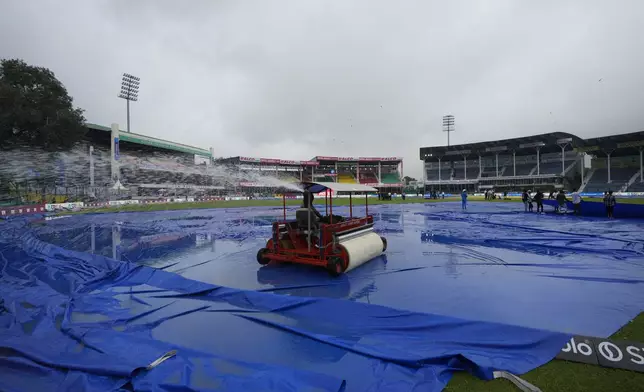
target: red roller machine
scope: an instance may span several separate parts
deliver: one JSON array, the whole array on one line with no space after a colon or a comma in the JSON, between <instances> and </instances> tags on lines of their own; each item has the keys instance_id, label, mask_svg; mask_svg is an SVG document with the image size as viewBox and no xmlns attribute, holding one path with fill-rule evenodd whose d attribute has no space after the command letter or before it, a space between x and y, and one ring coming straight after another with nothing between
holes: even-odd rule
<instances>
[{"instance_id":1,"label":"red roller machine","mask_svg":"<svg viewBox=\"0 0 644 392\"><path fill-rule=\"evenodd\" d=\"M387 240L373 231L373 216L368 214L368 193L377 192L375 188L359 184L352 184L329 182L307 182L302 184L304 194L325 194L325 216L319 218L312 208L312 203L304 203L296 212L295 220L286 220L286 199L283 195L283 219L272 224L272 236L267 242L266 247L259 250L257 254L257 260L262 266L272 261L279 262L311 265L326 268L332 276L338 276L365 263L382 254L387 249ZM341 217L333 214L333 193L349 194L349 217ZM353 197L355 193L364 194L365 217L356 217L353 213Z\"/></svg>"}]
</instances>

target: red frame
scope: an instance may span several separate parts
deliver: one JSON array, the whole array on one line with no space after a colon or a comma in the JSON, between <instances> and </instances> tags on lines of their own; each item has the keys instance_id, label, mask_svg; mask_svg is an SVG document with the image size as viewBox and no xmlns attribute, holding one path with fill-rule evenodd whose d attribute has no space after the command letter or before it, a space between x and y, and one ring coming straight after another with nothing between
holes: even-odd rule
<instances>
[{"instance_id":1,"label":"red frame","mask_svg":"<svg viewBox=\"0 0 644 392\"><path fill-rule=\"evenodd\" d=\"M279 262L290 262L317 266L326 268L330 257L336 256L346 261L349 257L341 245L333 246L334 234L363 227L367 227L373 224L373 216L368 214L368 195L365 194L366 217L353 217L353 208L352 197L350 193L350 217L343 222L333 223L332 218L333 211L332 198L326 189L325 194L325 210L331 217L329 224L320 224L319 237L311 237L312 242L317 242L318 250L313 247L309 248L307 238L300 233L295 220L286 220L286 196L283 194L283 220L272 223L272 237L268 241L266 246L267 252L262 256L269 260ZM288 239L293 244L293 248L286 248L279 242L284 239ZM345 262L342 273L347 267Z\"/></svg>"}]
</instances>

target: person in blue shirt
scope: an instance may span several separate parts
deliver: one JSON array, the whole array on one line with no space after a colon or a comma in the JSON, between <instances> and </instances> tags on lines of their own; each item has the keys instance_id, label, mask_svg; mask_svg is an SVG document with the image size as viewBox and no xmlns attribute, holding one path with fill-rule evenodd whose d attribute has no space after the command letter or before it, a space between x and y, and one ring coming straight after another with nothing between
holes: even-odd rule
<instances>
[{"instance_id":1,"label":"person in blue shirt","mask_svg":"<svg viewBox=\"0 0 644 392\"><path fill-rule=\"evenodd\" d=\"M462 209L465 210L467 209L467 199L468 197L466 189L463 189L462 194L461 192L462 204Z\"/></svg>"}]
</instances>

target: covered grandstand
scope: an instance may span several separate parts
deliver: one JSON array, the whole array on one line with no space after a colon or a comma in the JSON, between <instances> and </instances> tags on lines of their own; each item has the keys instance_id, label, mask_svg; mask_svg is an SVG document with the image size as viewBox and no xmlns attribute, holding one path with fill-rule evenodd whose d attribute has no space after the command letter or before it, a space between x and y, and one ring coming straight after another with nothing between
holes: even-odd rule
<instances>
[{"instance_id":1,"label":"covered grandstand","mask_svg":"<svg viewBox=\"0 0 644 392\"><path fill-rule=\"evenodd\" d=\"M81 143L70 151L50 152L31 150L24 158L20 173L14 172L10 193L1 195L4 201L11 204L42 202L59 203L70 201L104 200L129 197L146 198L193 195L220 192L224 189L207 170L212 157L211 149L205 149L134 133L121 132L115 123L112 128L94 124L87 124L87 130Z\"/></svg>"},{"instance_id":2,"label":"covered grandstand","mask_svg":"<svg viewBox=\"0 0 644 392\"><path fill-rule=\"evenodd\" d=\"M533 136L450 146L420 148L420 157L424 165L423 176L426 191L437 190L457 192L463 189L474 192L487 190L508 191L518 191L524 189L578 189L588 193L603 192L609 189L623 192L628 191L637 192L644 188L642 165L642 149L644 145L644 131L585 140L568 133L557 132Z\"/></svg>"},{"instance_id":3,"label":"covered grandstand","mask_svg":"<svg viewBox=\"0 0 644 392\"><path fill-rule=\"evenodd\" d=\"M348 157L339 157L317 156L307 161L286 160L269 158L255 158L238 156L229 158L217 159L215 163L229 166L240 179L239 184L244 193L254 194L268 192L280 185L271 186L270 177L283 181L294 183L304 181L314 181L367 184L376 188L389 189L396 189L402 187L401 178L402 158Z\"/></svg>"},{"instance_id":4,"label":"covered grandstand","mask_svg":"<svg viewBox=\"0 0 644 392\"><path fill-rule=\"evenodd\" d=\"M281 182L294 183L310 180L317 177L316 171L320 163L312 161L305 161L287 160L271 158L256 158L252 157L236 156L237 157L220 158L213 161L219 168L226 167L226 172L228 177L235 180L234 191L249 196L264 196L271 195L276 189L280 187Z\"/></svg>"},{"instance_id":5,"label":"covered grandstand","mask_svg":"<svg viewBox=\"0 0 644 392\"><path fill-rule=\"evenodd\" d=\"M324 174L323 181L334 181L342 183L359 183L383 189L396 189L402 187L403 167L403 158L395 157L343 157L317 156L311 160L319 163L320 171Z\"/></svg>"},{"instance_id":6,"label":"covered grandstand","mask_svg":"<svg viewBox=\"0 0 644 392\"><path fill-rule=\"evenodd\" d=\"M212 149L205 149L134 133L120 131L115 123L111 128L94 124L88 124L88 131L85 137L86 143L91 147L89 163L90 168L88 178L93 196L103 190L112 188L122 195L153 198L171 196L177 197L201 195L215 195L224 190L224 185L216 175L208 170L212 159ZM97 172L96 167L101 168Z\"/></svg>"},{"instance_id":7,"label":"covered grandstand","mask_svg":"<svg viewBox=\"0 0 644 392\"><path fill-rule=\"evenodd\" d=\"M582 154L587 154L593 156L592 166L588 172L583 187L584 192L590 193L603 192L608 188L620 192L644 192L643 152L644 146L644 131L600 137L585 140L585 146L577 150Z\"/></svg>"},{"instance_id":8,"label":"covered grandstand","mask_svg":"<svg viewBox=\"0 0 644 392\"><path fill-rule=\"evenodd\" d=\"M358 182L389 190L401 187L402 158L362 158L318 157L304 161L239 156L227 158L214 158L212 148L206 149L120 130L116 123L109 127L87 123L87 131L83 142L74 154L73 169L69 164L63 166L46 179L38 178L40 182L49 181L53 192L36 192L34 197L40 200L62 202L135 197L139 199L204 197L229 195L258 196L267 196L286 183L294 183L302 181ZM38 191L44 187L39 183L30 187Z\"/></svg>"}]
</instances>

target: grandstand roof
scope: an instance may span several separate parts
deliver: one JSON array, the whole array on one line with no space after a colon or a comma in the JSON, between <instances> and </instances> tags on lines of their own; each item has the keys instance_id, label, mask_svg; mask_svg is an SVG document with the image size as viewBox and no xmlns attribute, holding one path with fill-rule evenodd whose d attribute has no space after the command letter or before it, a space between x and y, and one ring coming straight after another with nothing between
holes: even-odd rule
<instances>
[{"instance_id":1,"label":"grandstand roof","mask_svg":"<svg viewBox=\"0 0 644 392\"><path fill-rule=\"evenodd\" d=\"M211 154L209 150L183 144L156 138L139 134L128 132L121 130L119 137L121 141L142 145L148 146L160 149L198 155L206 157L211 157ZM95 124L88 123L86 125L89 130L104 132L111 132L111 128Z\"/></svg>"},{"instance_id":2,"label":"grandstand roof","mask_svg":"<svg viewBox=\"0 0 644 392\"><path fill-rule=\"evenodd\" d=\"M644 148L644 131L640 131L638 132L598 137L594 138L586 139L583 147L578 148L578 152L585 152L592 155L599 156L605 156L610 152L612 157L638 155L641 148Z\"/></svg>"},{"instance_id":3,"label":"grandstand roof","mask_svg":"<svg viewBox=\"0 0 644 392\"><path fill-rule=\"evenodd\" d=\"M544 153L561 152L558 142L567 141L579 152L584 152L596 156L606 156L609 152L612 157L639 155L640 148L644 148L644 131L584 139L568 133L558 132L526 137L448 146L430 147L424 147L420 149L420 160L439 158L446 160L461 160L463 155L474 156L478 155L485 156L500 153L509 153L513 151L519 154L523 152L533 154L536 146L541 145L540 152Z\"/></svg>"},{"instance_id":4,"label":"grandstand roof","mask_svg":"<svg viewBox=\"0 0 644 392\"><path fill-rule=\"evenodd\" d=\"M255 158L251 157L235 156L236 157L221 158L217 160L221 162L248 163L255 163L275 165L289 165L312 166L318 166L322 161L326 164L331 163L340 162L368 164L378 163L389 164L397 164L402 162L402 158L398 157L339 157L317 156L308 161L290 160L286 160L270 158Z\"/></svg>"},{"instance_id":5,"label":"grandstand roof","mask_svg":"<svg viewBox=\"0 0 644 392\"><path fill-rule=\"evenodd\" d=\"M238 156L222 158L217 159L218 162L229 163L252 163L272 165L299 166L318 166L320 162L310 161L288 160L277 159L271 158L261 158Z\"/></svg>"},{"instance_id":6,"label":"grandstand roof","mask_svg":"<svg viewBox=\"0 0 644 392\"><path fill-rule=\"evenodd\" d=\"M310 160L320 162L357 162L374 163L378 162L389 163L398 163L402 161L402 158L398 157L355 157L319 156L315 156Z\"/></svg>"},{"instance_id":7,"label":"grandstand roof","mask_svg":"<svg viewBox=\"0 0 644 392\"><path fill-rule=\"evenodd\" d=\"M572 144L574 147L585 146L584 140L572 134L561 132L555 132L538 135L474 143L447 146L431 147L424 147L420 149L420 160L440 157L449 160L456 160L463 159L463 155L479 155L484 156L513 151L519 154L522 152L534 153L536 147L540 146L541 153L561 152L561 148L558 145L558 141Z\"/></svg>"}]
</instances>

